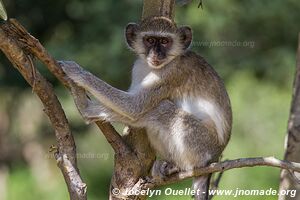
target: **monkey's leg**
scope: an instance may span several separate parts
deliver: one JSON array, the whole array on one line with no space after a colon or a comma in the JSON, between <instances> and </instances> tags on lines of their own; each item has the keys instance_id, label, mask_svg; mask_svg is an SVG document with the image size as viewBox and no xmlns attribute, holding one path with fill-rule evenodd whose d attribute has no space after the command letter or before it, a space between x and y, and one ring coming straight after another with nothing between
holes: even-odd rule
<instances>
[{"instance_id":1,"label":"monkey's leg","mask_svg":"<svg viewBox=\"0 0 300 200\"><path fill-rule=\"evenodd\" d=\"M114 122L121 122L127 124L132 124L133 122L126 118L112 111L111 109L107 108L103 105L98 102L91 100L86 93L86 92L83 88L79 87L73 83L71 81L70 85L71 89L71 93L74 99L77 108L82 116L86 122L87 123L89 123L100 120Z\"/></svg>"},{"instance_id":2,"label":"monkey's leg","mask_svg":"<svg viewBox=\"0 0 300 200\"><path fill-rule=\"evenodd\" d=\"M211 174L207 174L209 175L205 175L195 178L194 177L193 185L195 192L196 190L196 195L194 196L195 200L208 200L209 196L209 190Z\"/></svg>"},{"instance_id":3,"label":"monkey's leg","mask_svg":"<svg viewBox=\"0 0 300 200\"><path fill-rule=\"evenodd\" d=\"M148 136L151 143L163 158L173 162L182 170L191 170L197 167L203 167L218 157L222 151L222 148L218 146L217 134L215 128L209 119L199 119L177 107L174 103L164 99L153 111L146 114L148 125L150 125L149 129L151 130L151 127L159 128L160 132L148 133ZM195 199L198 200L206 200L208 196L209 183L210 179L210 175L203 175L205 176L196 177L193 185L196 192ZM166 175L172 175L172 169L168 169L164 163L160 164L160 162L156 161L152 171L153 175L162 178ZM167 147L162 149L161 146Z\"/></svg>"}]
</instances>

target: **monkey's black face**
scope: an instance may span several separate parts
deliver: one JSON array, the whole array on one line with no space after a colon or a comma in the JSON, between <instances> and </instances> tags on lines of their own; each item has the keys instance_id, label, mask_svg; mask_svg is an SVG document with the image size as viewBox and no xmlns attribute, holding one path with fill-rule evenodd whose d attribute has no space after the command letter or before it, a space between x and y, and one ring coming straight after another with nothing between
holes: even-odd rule
<instances>
[{"instance_id":1,"label":"monkey's black face","mask_svg":"<svg viewBox=\"0 0 300 200\"><path fill-rule=\"evenodd\" d=\"M143 36L143 43L145 47L146 52L145 53L147 56L147 61L150 66L155 67L159 67L163 65L167 60L169 50L172 48L173 40L171 37L160 37L153 35Z\"/></svg>"},{"instance_id":2,"label":"monkey's black face","mask_svg":"<svg viewBox=\"0 0 300 200\"><path fill-rule=\"evenodd\" d=\"M131 23L127 25L125 31L126 41L128 45L141 59L145 60L150 67L158 69L166 65L178 56L183 54L186 49L188 48L191 43L192 39L192 32L190 27L184 26L180 27L175 32L174 30L169 32L162 28L162 30L157 30L157 27L153 27L153 32L149 26L147 30L141 32L139 24Z\"/></svg>"}]
</instances>

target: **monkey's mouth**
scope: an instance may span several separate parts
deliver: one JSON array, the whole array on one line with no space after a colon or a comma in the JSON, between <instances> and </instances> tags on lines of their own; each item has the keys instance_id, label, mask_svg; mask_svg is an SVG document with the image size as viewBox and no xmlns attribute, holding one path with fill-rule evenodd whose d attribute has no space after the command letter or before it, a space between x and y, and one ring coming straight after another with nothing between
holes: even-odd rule
<instances>
[{"instance_id":1,"label":"monkey's mouth","mask_svg":"<svg viewBox=\"0 0 300 200\"><path fill-rule=\"evenodd\" d=\"M163 64L164 62L164 60L151 60L150 63L151 65L157 67Z\"/></svg>"}]
</instances>

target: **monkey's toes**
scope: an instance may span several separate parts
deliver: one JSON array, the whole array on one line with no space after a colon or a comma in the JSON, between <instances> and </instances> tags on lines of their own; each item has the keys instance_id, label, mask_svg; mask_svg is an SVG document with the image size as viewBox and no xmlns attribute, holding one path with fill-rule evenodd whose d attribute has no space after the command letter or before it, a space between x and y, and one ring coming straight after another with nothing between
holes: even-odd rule
<instances>
[{"instance_id":1,"label":"monkey's toes","mask_svg":"<svg viewBox=\"0 0 300 200\"><path fill-rule=\"evenodd\" d=\"M173 174L178 173L180 171L178 167L175 164L171 162L164 161L161 166L160 169L161 174L165 176L169 176Z\"/></svg>"}]
</instances>

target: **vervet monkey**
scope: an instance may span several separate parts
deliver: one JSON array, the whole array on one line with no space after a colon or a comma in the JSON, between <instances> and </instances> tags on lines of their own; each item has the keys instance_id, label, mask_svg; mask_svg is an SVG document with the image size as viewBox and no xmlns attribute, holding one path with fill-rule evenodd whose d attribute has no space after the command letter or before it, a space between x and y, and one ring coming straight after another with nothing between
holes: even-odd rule
<instances>
[{"instance_id":1,"label":"vervet monkey","mask_svg":"<svg viewBox=\"0 0 300 200\"><path fill-rule=\"evenodd\" d=\"M199 167L203 167L212 162L218 161L219 157L230 139L232 119L232 114L229 97L222 81L214 69L200 56L188 49L192 40L192 30L186 26L177 28L176 24L170 19L163 17L152 17L144 20L139 24L132 23L128 24L125 30L125 35L128 46L136 53L138 57L134 64L132 71L132 82L128 91L122 91L113 87L82 68L75 63L65 63L62 67L66 74L75 84L72 88L73 93L82 94L76 96L75 101L83 117L89 121L98 120L117 121L131 126L146 128L149 141L158 154L164 159L175 164L181 170L192 170ZM202 200L206 199L210 175L195 177L194 184L195 189L199 188L201 192L194 198ZM81 100L85 98L84 90L94 96L96 100L83 105Z\"/></svg>"}]
</instances>

